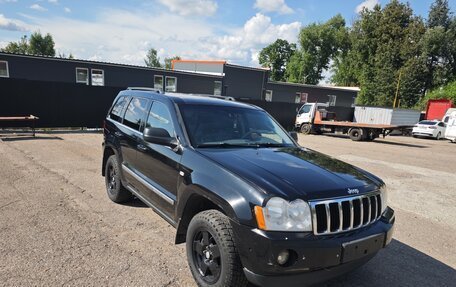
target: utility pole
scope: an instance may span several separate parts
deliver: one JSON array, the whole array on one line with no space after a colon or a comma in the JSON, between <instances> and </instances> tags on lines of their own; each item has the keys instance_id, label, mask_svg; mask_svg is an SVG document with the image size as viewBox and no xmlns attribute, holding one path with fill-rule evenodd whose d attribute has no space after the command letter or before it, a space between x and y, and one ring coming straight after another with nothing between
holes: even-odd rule
<instances>
[{"instance_id":1,"label":"utility pole","mask_svg":"<svg viewBox=\"0 0 456 287\"><path fill-rule=\"evenodd\" d=\"M396 105L398 97L399 90L402 73L402 70L400 70L398 81L397 85L396 92L393 104L393 108L396 108Z\"/></svg>"}]
</instances>

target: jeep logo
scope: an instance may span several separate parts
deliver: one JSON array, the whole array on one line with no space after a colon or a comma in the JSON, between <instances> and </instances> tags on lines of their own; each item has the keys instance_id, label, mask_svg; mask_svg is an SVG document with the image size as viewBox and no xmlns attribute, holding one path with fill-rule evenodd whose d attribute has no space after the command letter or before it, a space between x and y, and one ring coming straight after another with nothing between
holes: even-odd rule
<instances>
[{"instance_id":1,"label":"jeep logo","mask_svg":"<svg viewBox=\"0 0 456 287\"><path fill-rule=\"evenodd\" d=\"M349 193L347 194L359 194L359 190L355 188L353 189L348 188L347 192Z\"/></svg>"}]
</instances>

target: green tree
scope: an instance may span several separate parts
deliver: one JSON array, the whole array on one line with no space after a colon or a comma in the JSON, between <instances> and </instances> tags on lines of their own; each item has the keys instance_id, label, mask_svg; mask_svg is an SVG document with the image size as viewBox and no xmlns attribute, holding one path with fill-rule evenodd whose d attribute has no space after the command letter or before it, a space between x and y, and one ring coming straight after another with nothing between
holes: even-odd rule
<instances>
[{"instance_id":1,"label":"green tree","mask_svg":"<svg viewBox=\"0 0 456 287\"><path fill-rule=\"evenodd\" d=\"M427 93L425 97L421 99L422 100L418 103L416 107L422 110L424 110L429 99L449 99L453 101L453 103L456 103L456 80L442 87L437 88Z\"/></svg>"},{"instance_id":2,"label":"green tree","mask_svg":"<svg viewBox=\"0 0 456 287\"><path fill-rule=\"evenodd\" d=\"M8 45L0 50L3 52L13 53L22 54L28 54L28 48L29 48L27 36L25 35L21 37L21 39L17 42L11 42L7 44Z\"/></svg>"},{"instance_id":3,"label":"green tree","mask_svg":"<svg viewBox=\"0 0 456 287\"><path fill-rule=\"evenodd\" d=\"M348 50L343 50L335 60L333 81L340 85L359 85L361 89L357 100L359 104L386 106L392 106L397 92L402 107L413 107L425 92L425 82L427 71L426 62L422 55L422 44L421 39L427 30L423 19L414 15L412 10L408 4L403 4L396 0L392 1L382 9L379 5L370 10L365 9L361 12L359 17L354 23L349 33L349 39Z\"/></svg>"},{"instance_id":4,"label":"green tree","mask_svg":"<svg viewBox=\"0 0 456 287\"><path fill-rule=\"evenodd\" d=\"M172 61L175 60L180 60L182 59L178 56L174 56L174 57L165 58L164 61L164 68L167 69L172 69Z\"/></svg>"},{"instance_id":5,"label":"green tree","mask_svg":"<svg viewBox=\"0 0 456 287\"><path fill-rule=\"evenodd\" d=\"M346 50L348 43L348 31L346 27L344 18L339 14L322 24L314 23L302 28L299 35L299 49L291 56L288 67L286 71L286 76L288 81L301 83L316 84L323 79L323 72L329 69L331 60L339 55L342 51Z\"/></svg>"},{"instance_id":6,"label":"green tree","mask_svg":"<svg viewBox=\"0 0 456 287\"><path fill-rule=\"evenodd\" d=\"M158 56L157 55L157 50L153 48L150 48L144 60L146 66L151 67L157 67L159 68L163 66L160 64L160 60Z\"/></svg>"},{"instance_id":7,"label":"green tree","mask_svg":"<svg viewBox=\"0 0 456 287\"><path fill-rule=\"evenodd\" d=\"M56 53L55 50L55 44L52 36L48 33L44 36L39 32L34 32L31 36L29 42L29 44L28 53L34 55L50 56L54 57Z\"/></svg>"},{"instance_id":8,"label":"green tree","mask_svg":"<svg viewBox=\"0 0 456 287\"><path fill-rule=\"evenodd\" d=\"M281 39L277 39L275 42L262 49L259 55L259 62L262 66L267 67L271 70L270 76L272 80L277 81L285 81L285 73L289 60L296 50L296 45L285 40Z\"/></svg>"},{"instance_id":9,"label":"green tree","mask_svg":"<svg viewBox=\"0 0 456 287\"><path fill-rule=\"evenodd\" d=\"M456 22L455 18L451 16L450 10L448 6L448 1L444 0L437 0L432 4L427 21L427 30L422 38L423 55L426 59L426 64L428 75L425 86L426 90L432 89L446 84L456 78Z\"/></svg>"},{"instance_id":10,"label":"green tree","mask_svg":"<svg viewBox=\"0 0 456 287\"><path fill-rule=\"evenodd\" d=\"M39 31L32 33L29 40L25 34L18 42L10 42L6 47L1 50L5 52L15 53L35 55L50 56L54 57L56 53L55 50L55 45L54 41L52 37L49 33L43 37Z\"/></svg>"}]
</instances>

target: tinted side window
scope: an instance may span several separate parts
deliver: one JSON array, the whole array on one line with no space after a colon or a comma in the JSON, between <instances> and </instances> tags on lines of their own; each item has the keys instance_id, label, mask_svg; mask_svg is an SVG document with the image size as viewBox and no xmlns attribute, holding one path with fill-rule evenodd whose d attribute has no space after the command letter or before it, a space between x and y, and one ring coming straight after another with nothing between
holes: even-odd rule
<instances>
[{"instance_id":1,"label":"tinted side window","mask_svg":"<svg viewBox=\"0 0 456 287\"><path fill-rule=\"evenodd\" d=\"M110 114L110 118L116 121L120 122L122 118L122 112L127 102L127 98L125 97L120 97L116 102L111 110Z\"/></svg>"},{"instance_id":2,"label":"tinted side window","mask_svg":"<svg viewBox=\"0 0 456 287\"><path fill-rule=\"evenodd\" d=\"M123 124L131 128L139 131L141 126L141 124L147 111L147 107L148 101L147 99L137 98L133 98L127 108L124 119Z\"/></svg>"},{"instance_id":3,"label":"tinted side window","mask_svg":"<svg viewBox=\"0 0 456 287\"><path fill-rule=\"evenodd\" d=\"M153 102L152 106L149 113L146 125L146 127L161 128L165 129L169 134L172 138L175 135L174 128L171 118L171 115L166 105L160 102Z\"/></svg>"}]
</instances>

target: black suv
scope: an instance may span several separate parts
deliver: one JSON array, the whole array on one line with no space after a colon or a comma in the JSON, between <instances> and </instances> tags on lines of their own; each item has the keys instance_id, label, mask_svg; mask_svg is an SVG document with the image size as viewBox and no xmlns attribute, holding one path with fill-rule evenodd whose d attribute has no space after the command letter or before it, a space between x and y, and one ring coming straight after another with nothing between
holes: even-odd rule
<instances>
[{"instance_id":1,"label":"black suv","mask_svg":"<svg viewBox=\"0 0 456 287\"><path fill-rule=\"evenodd\" d=\"M381 179L361 169L300 146L296 143L295 134L289 134L265 111L252 105L200 96L158 93L139 89L128 89L119 93L105 121L102 172L105 177L108 197L115 202L125 202L136 196L177 229L175 243L186 243L188 263L194 278L199 286L246 286L248 281L261 286L301 286L325 280L352 270L366 262L391 241L394 222L394 211L387 206L385 186Z\"/></svg>"}]
</instances>

